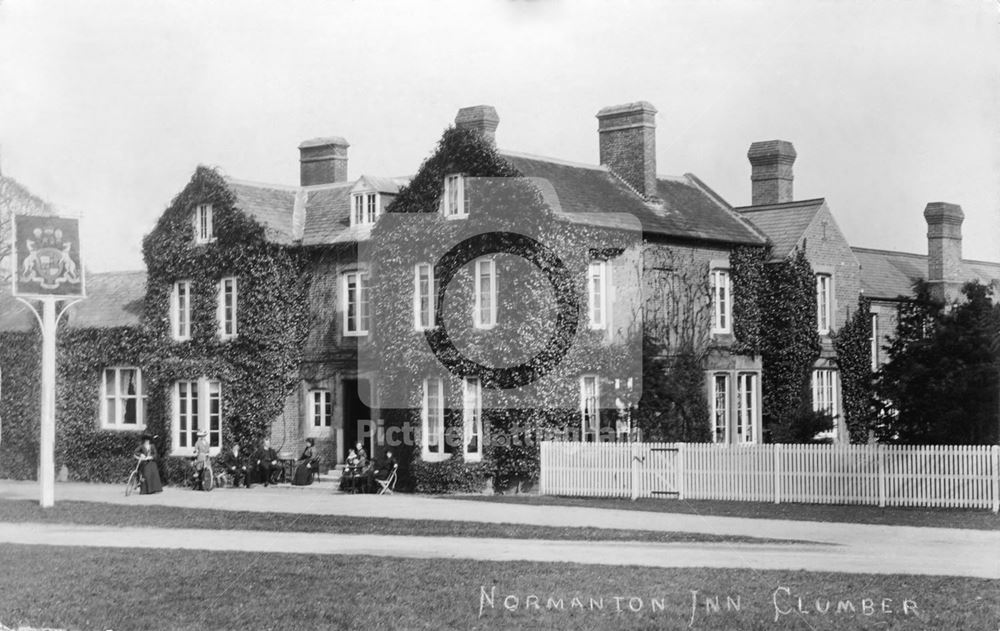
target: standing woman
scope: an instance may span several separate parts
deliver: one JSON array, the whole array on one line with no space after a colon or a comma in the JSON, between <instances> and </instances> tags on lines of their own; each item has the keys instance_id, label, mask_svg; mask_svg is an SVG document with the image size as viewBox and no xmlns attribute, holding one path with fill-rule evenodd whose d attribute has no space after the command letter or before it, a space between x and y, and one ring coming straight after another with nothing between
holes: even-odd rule
<instances>
[{"instance_id":1,"label":"standing woman","mask_svg":"<svg viewBox=\"0 0 1000 631\"><path fill-rule=\"evenodd\" d=\"M141 438L141 443L134 453L134 457L139 461L139 470L142 477L141 494L150 494L162 492L162 487L156 462L157 454L156 448L151 444L151 437L147 434L143 434Z\"/></svg>"},{"instance_id":2,"label":"standing woman","mask_svg":"<svg viewBox=\"0 0 1000 631\"><path fill-rule=\"evenodd\" d=\"M307 485L311 484L315 466L314 457L314 451L315 439L310 437L306 439L306 446L297 462L293 482L294 485Z\"/></svg>"}]
</instances>

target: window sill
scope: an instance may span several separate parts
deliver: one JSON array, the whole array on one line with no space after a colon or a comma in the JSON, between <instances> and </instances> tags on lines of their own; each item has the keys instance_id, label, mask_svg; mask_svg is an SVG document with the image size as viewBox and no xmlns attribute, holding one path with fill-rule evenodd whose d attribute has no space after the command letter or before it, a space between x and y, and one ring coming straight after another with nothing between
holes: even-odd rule
<instances>
[{"instance_id":1,"label":"window sill","mask_svg":"<svg viewBox=\"0 0 1000 631\"><path fill-rule=\"evenodd\" d=\"M451 458L451 454L445 453L436 453L424 450L421 450L421 458L423 461L432 463L443 462Z\"/></svg>"},{"instance_id":2,"label":"window sill","mask_svg":"<svg viewBox=\"0 0 1000 631\"><path fill-rule=\"evenodd\" d=\"M185 447L183 448L172 446L169 456L190 458L195 456L194 449L193 447ZM213 458L218 456L221 452L221 447L210 447L209 456Z\"/></svg>"},{"instance_id":3,"label":"window sill","mask_svg":"<svg viewBox=\"0 0 1000 631\"><path fill-rule=\"evenodd\" d=\"M367 337L369 333L368 331L361 331L357 332L344 332L343 335L345 337L352 337L356 338L363 337Z\"/></svg>"},{"instance_id":4,"label":"window sill","mask_svg":"<svg viewBox=\"0 0 1000 631\"><path fill-rule=\"evenodd\" d=\"M472 463L477 463L482 461L482 453L466 452L464 455L465 462Z\"/></svg>"},{"instance_id":5,"label":"window sill","mask_svg":"<svg viewBox=\"0 0 1000 631\"><path fill-rule=\"evenodd\" d=\"M104 424L99 424L99 431L122 432L140 432L146 430L146 424L122 424L118 425Z\"/></svg>"}]
</instances>

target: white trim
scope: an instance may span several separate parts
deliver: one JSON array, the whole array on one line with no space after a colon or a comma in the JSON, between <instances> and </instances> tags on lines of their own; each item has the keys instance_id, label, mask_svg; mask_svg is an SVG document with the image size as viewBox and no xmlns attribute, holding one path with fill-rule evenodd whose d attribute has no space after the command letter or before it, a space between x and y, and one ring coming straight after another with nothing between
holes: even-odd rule
<instances>
[{"instance_id":1,"label":"white trim","mask_svg":"<svg viewBox=\"0 0 1000 631\"><path fill-rule=\"evenodd\" d=\"M226 340L232 339L238 336L237 326L238 292L238 284L237 277L233 276L220 278L217 288L217 312L218 334L221 339ZM232 304L231 309L232 313L227 318L225 301L226 299L226 284L231 281L232 295ZM227 324L231 324L231 332L226 332Z\"/></svg>"},{"instance_id":2,"label":"white trim","mask_svg":"<svg viewBox=\"0 0 1000 631\"><path fill-rule=\"evenodd\" d=\"M833 295L833 275L828 273L816 273L815 277L816 297L817 329L820 335L828 335L833 327L833 309L832 305Z\"/></svg>"},{"instance_id":3,"label":"white trim","mask_svg":"<svg viewBox=\"0 0 1000 631\"><path fill-rule=\"evenodd\" d=\"M423 380L422 389L421 430L421 456L426 461L439 461L447 459L449 455L445 449L443 380L436 377L428 377ZM431 426L430 421L430 396L433 390L437 400L436 411L436 435L437 441L436 450L432 451L430 447Z\"/></svg>"},{"instance_id":4,"label":"white trim","mask_svg":"<svg viewBox=\"0 0 1000 631\"><path fill-rule=\"evenodd\" d=\"M580 405L581 441L590 443L588 439L591 435L596 443L600 438L600 377L595 374L585 374L580 376ZM589 392L588 384L593 384L593 393ZM591 421L592 429L588 429L588 417ZM587 407L590 401L591 406Z\"/></svg>"},{"instance_id":5,"label":"white trim","mask_svg":"<svg viewBox=\"0 0 1000 631\"><path fill-rule=\"evenodd\" d=\"M728 444L730 440L732 381L730 372L711 372L711 428L712 442L719 444ZM720 393L719 387L720 379L724 390ZM718 417L722 412L722 420ZM718 436L721 428L722 436Z\"/></svg>"},{"instance_id":6,"label":"white trim","mask_svg":"<svg viewBox=\"0 0 1000 631\"><path fill-rule=\"evenodd\" d=\"M452 173L444 176L440 206L440 211L445 219L462 219L467 218L469 213L467 201L465 194L465 178L462 174L456 173Z\"/></svg>"},{"instance_id":7,"label":"white trim","mask_svg":"<svg viewBox=\"0 0 1000 631\"><path fill-rule=\"evenodd\" d=\"M178 280L173 285L171 293L170 312L171 330L174 341L183 341L191 339L191 286L192 284L190 280ZM181 289L182 285L184 289L184 310L181 309L180 299ZM181 317L182 312L184 317Z\"/></svg>"},{"instance_id":8,"label":"white trim","mask_svg":"<svg viewBox=\"0 0 1000 631\"><path fill-rule=\"evenodd\" d=\"M213 208L212 204L204 203L196 206L194 217L195 243L200 245L210 243L215 241L213 218Z\"/></svg>"},{"instance_id":9,"label":"white trim","mask_svg":"<svg viewBox=\"0 0 1000 631\"><path fill-rule=\"evenodd\" d=\"M370 226L375 224L381 214L381 197L379 193L375 191L361 191L352 193L351 200L349 218L350 226Z\"/></svg>"},{"instance_id":10,"label":"white trim","mask_svg":"<svg viewBox=\"0 0 1000 631\"><path fill-rule=\"evenodd\" d=\"M368 273L360 270L342 273L342 303L343 325L343 335L347 337L358 337L368 335L368 327L370 318L368 296ZM351 326L351 320L348 314L351 306L351 293L349 289L350 280L354 278L354 283L356 295L354 299L356 303L355 324L353 329Z\"/></svg>"},{"instance_id":11,"label":"white trim","mask_svg":"<svg viewBox=\"0 0 1000 631\"><path fill-rule=\"evenodd\" d=\"M729 334L732 330L732 304L731 277L728 269L715 268L711 270L711 285L713 309L712 334Z\"/></svg>"},{"instance_id":12,"label":"white trim","mask_svg":"<svg viewBox=\"0 0 1000 631\"><path fill-rule=\"evenodd\" d=\"M466 461L480 461L483 454L482 390L479 377L464 377L462 381L463 393L463 440L462 449ZM476 450L470 450L469 446L474 437L476 441Z\"/></svg>"},{"instance_id":13,"label":"white trim","mask_svg":"<svg viewBox=\"0 0 1000 631\"><path fill-rule=\"evenodd\" d=\"M308 426L310 431L321 430L332 428L333 422L333 403L332 392L328 389L320 389L311 389L307 392L308 412ZM319 395L319 401L316 400Z\"/></svg>"},{"instance_id":14,"label":"white trim","mask_svg":"<svg viewBox=\"0 0 1000 631\"><path fill-rule=\"evenodd\" d=\"M735 397L736 401L735 430L734 434L737 442L741 444L753 444L758 442L758 427L760 423L760 373L755 371L741 371L736 373L736 384Z\"/></svg>"},{"instance_id":15,"label":"white trim","mask_svg":"<svg viewBox=\"0 0 1000 631\"><path fill-rule=\"evenodd\" d=\"M194 456L194 445L197 440L197 429L207 429L210 446L210 455L214 457L221 451L222 427L224 420L222 405L222 385L220 380L203 378L196 379L179 379L172 384L171 408L171 454L177 456ZM180 410L181 400L180 392L182 383L187 386L185 425L183 447L181 443L181 414ZM212 406L214 400L218 406L216 428L212 429ZM196 401L197 407L190 405Z\"/></svg>"},{"instance_id":16,"label":"white trim","mask_svg":"<svg viewBox=\"0 0 1000 631\"><path fill-rule=\"evenodd\" d=\"M436 327L435 309L435 293L433 267L430 263L417 263L414 267L414 284L413 301L414 327L417 332L432 329ZM421 288L421 269L426 268L427 278L427 292L426 296L427 304L426 310L422 307L421 302L424 297ZM427 315L427 324L422 324L423 315Z\"/></svg>"},{"instance_id":17,"label":"white trim","mask_svg":"<svg viewBox=\"0 0 1000 631\"><path fill-rule=\"evenodd\" d=\"M474 276L474 287L473 324L476 329L491 329L497 325L497 277L495 261L491 258L481 258L476 260L473 268ZM487 268L485 276L489 279L489 287L488 298L490 302L485 321L483 317L483 306L482 302L483 294L482 279L484 275L482 270L483 266Z\"/></svg>"},{"instance_id":18,"label":"white trim","mask_svg":"<svg viewBox=\"0 0 1000 631\"><path fill-rule=\"evenodd\" d=\"M588 307L589 325L591 330L599 330L608 328L608 309L609 265L607 261L591 261L588 266L587 277Z\"/></svg>"},{"instance_id":19,"label":"white trim","mask_svg":"<svg viewBox=\"0 0 1000 631\"><path fill-rule=\"evenodd\" d=\"M100 394L100 412L99 425L101 430L124 431L136 431L145 429L145 420L146 394L143 388L141 368L133 366L108 366L101 371ZM135 370L135 394L131 395L122 392L122 371ZM136 423L125 423L123 419L125 408L125 402L129 399L135 399ZM108 417L108 398L114 398L117 419L111 421ZM110 395L107 391L108 371L113 371L114 393Z\"/></svg>"},{"instance_id":20,"label":"white trim","mask_svg":"<svg viewBox=\"0 0 1000 631\"><path fill-rule=\"evenodd\" d=\"M812 388L813 410L819 412L827 412L836 420L838 416L838 396L839 374L838 370L830 368L813 369L812 376Z\"/></svg>"},{"instance_id":21,"label":"white trim","mask_svg":"<svg viewBox=\"0 0 1000 631\"><path fill-rule=\"evenodd\" d=\"M871 329L870 340L871 368L873 372L878 370L880 366L880 356L879 358L880 346L878 320L878 313L872 312L870 315L870 325Z\"/></svg>"}]
</instances>

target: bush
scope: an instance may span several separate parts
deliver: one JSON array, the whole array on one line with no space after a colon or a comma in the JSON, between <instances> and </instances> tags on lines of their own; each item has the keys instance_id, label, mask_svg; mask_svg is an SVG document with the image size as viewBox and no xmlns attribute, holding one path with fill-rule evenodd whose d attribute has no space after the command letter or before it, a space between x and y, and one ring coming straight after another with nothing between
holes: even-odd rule
<instances>
[{"instance_id":1,"label":"bush","mask_svg":"<svg viewBox=\"0 0 1000 631\"><path fill-rule=\"evenodd\" d=\"M427 462L418 457L411 464L410 473L415 485L416 492L431 494L460 493L482 493L491 480L490 471L487 463L468 463L456 455L449 459L441 462Z\"/></svg>"}]
</instances>

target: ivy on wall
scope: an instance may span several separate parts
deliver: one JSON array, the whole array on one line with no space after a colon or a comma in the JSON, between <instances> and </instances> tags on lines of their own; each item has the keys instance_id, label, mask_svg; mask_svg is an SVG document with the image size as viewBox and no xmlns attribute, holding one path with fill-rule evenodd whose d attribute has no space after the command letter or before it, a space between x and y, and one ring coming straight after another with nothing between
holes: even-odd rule
<instances>
[{"instance_id":1,"label":"ivy on wall","mask_svg":"<svg viewBox=\"0 0 1000 631\"><path fill-rule=\"evenodd\" d=\"M804 248L796 250L784 260L766 264L758 304L760 315L760 351L763 363L762 388L762 413L765 432L769 434L772 442L809 442L830 421L812 413L810 386L811 370L821 351L816 321L815 278Z\"/></svg>"},{"instance_id":2,"label":"ivy on wall","mask_svg":"<svg viewBox=\"0 0 1000 631\"><path fill-rule=\"evenodd\" d=\"M871 369L871 335L872 331L869 301L862 296L859 300L856 311L834 337L834 341L841 382L842 408L851 443L862 443L867 442L870 429L874 427L876 411L875 405L873 373Z\"/></svg>"},{"instance_id":3,"label":"ivy on wall","mask_svg":"<svg viewBox=\"0 0 1000 631\"><path fill-rule=\"evenodd\" d=\"M142 368L146 432L158 435L156 445L161 454L169 453L171 441L170 394L173 383L181 379L211 378L222 381L223 446L236 442L249 449L268 433L271 422L282 413L285 400L294 387L308 324L306 292L310 278L297 256L284 247L267 241L263 226L236 207L235 199L222 176L212 169L199 166L188 185L170 204L142 245L148 273L143 315L138 326L103 329L60 329L58 346L56 463L67 467L74 480L117 481L128 475L138 432L100 429L100 386L104 367L131 366ZM38 335L5 333L0 336L0 365L3 369L3 441L0 445L0 474L16 477L34 477L37 466L38 370L20 368L38 366ZM237 277L237 337L224 342L217 334L217 286L221 277ZM191 281L191 340L174 342L170 328L170 294L175 280ZM192 213L201 202L213 204L214 242L195 245ZM167 461L164 468L181 473L185 467Z\"/></svg>"},{"instance_id":4,"label":"ivy on wall","mask_svg":"<svg viewBox=\"0 0 1000 631\"><path fill-rule=\"evenodd\" d=\"M611 253L622 252L636 235L557 220L537 190L497 153L494 147L474 132L449 128L408 187L404 187L371 232L376 251L370 296L374 327L370 338L379 359L380 389L408 396L400 416L387 413L394 423L408 422L419 428L424 377L438 377L444 379L445 431L461 435L463 419L462 380L444 368L430 350L422 332L414 331L412 302L398 297L413 295L413 266L419 262L434 264L453 245L480 234L502 232L544 236L544 245L557 255L568 272L569 289L581 311L576 330L554 332L573 336L569 354L538 366L543 371L552 371L529 386L535 400L573 403L526 410L519 395L483 379L483 427L487 440L482 462L466 472L485 470L499 489L537 479L539 454L538 439L548 433L580 426L579 398L580 374L596 374L602 377L602 400L614 399L612 380L630 369L617 346L606 342L607 331L590 331L586 324L586 271L596 245ZM552 261L541 261L536 268L520 250L496 256L498 325L487 331L475 328L468 316L448 320L447 332L456 347L484 366L513 366L526 362L541 350L554 330L553 289L546 274L555 270ZM463 458L458 447L448 462L422 462L420 440L408 455L414 480L404 481L419 489L440 489L446 479L454 490L465 489L460 476L449 475ZM459 221L445 220L438 211L446 174L464 174L470 218ZM439 304L454 313L470 314L475 282L469 265L463 266L447 284L447 299ZM640 340L641 330L616 331L629 340Z\"/></svg>"},{"instance_id":5,"label":"ivy on wall","mask_svg":"<svg viewBox=\"0 0 1000 631\"><path fill-rule=\"evenodd\" d=\"M737 246L730 253L730 269L732 293L732 309L733 331L736 342L732 348L733 352L748 355L758 355L763 347L764 332L762 328L762 306L761 299L767 287L766 263L771 257L770 247Z\"/></svg>"}]
</instances>

